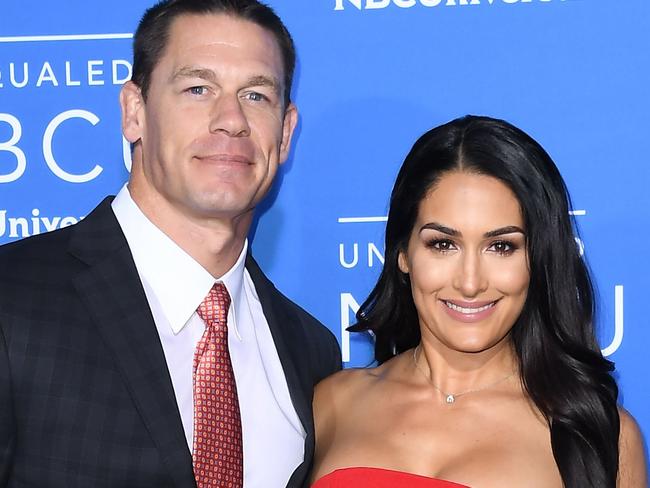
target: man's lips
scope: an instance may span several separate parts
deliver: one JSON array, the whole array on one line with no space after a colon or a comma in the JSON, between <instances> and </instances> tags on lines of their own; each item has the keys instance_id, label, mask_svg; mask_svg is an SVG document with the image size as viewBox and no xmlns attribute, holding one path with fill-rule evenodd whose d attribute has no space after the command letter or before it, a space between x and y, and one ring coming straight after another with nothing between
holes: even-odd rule
<instances>
[{"instance_id":1,"label":"man's lips","mask_svg":"<svg viewBox=\"0 0 650 488\"><path fill-rule=\"evenodd\" d=\"M253 164L251 160L247 157L242 155L236 154L218 153L220 154L214 154L200 155L194 156L199 160L207 162L221 163L232 164L238 164L249 165Z\"/></svg>"}]
</instances>

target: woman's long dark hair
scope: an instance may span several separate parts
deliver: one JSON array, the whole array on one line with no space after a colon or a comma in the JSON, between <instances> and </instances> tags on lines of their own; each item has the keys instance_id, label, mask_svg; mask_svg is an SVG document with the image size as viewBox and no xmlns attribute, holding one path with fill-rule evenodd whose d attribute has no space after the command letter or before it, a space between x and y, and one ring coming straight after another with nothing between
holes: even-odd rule
<instances>
[{"instance_id":1,"label":"woman's long dark hair","mask_svg":"<svg viewBox=\"0 0 650 488\"><path fill-rule=\"evenodd\" d=\"M485 117L467 116L430 130L416 142L400 170L392 192L385 238L385 264L376 285L357 313L357 322L350 331L372 331L375 336L375 356L379 364L420 343L419 322L408 278L398 267L398 254L406 248L422 200L445 172L461 171L491 176L506 184L518 199L526 227L530 280L526 303L511 332L511 338L519 363L522 385L549 423L553 453L566 488L586 487L611 488L617 486L619 419L617 407L618 388L610 373L614 365L602 356L594 335L594 293L589 274L575 241L568 192L558 169L543 148L524 132L504 121Z\"/></svg>"}]
</instances>

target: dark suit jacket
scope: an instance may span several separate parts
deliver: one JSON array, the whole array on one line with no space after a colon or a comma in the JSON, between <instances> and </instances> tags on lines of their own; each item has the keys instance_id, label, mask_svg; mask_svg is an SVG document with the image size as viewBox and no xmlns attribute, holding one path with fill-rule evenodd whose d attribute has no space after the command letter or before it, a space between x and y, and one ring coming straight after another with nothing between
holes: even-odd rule
<instances>
[{"instance_id":1,"label":"dark suit jacket","mask_svg":"<svg viewBox=\"0 0 650 488\"><path fill-rule=\"evenodd\" d=\"M110 206L110 199L106 199L85 219L74 226L0 247L0 487L66 488L135 487L195 487L191 461L161 343L128 246ZM254 282L284 370L293 404L306 430L305 463L296 470L288 486L300 486L305 480L313 454L312 388L317 381L341 368L340 353L335 337L306 312L280 294L249 255L246 266Z\"/></svg>"}]
</instances>

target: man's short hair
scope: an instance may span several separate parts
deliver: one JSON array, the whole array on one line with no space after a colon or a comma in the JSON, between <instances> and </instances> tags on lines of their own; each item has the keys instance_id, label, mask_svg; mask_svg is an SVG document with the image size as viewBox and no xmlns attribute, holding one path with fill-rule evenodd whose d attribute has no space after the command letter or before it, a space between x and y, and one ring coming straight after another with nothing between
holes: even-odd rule
<instances>
[{"instance_id":1,"label":"man's short hair","mask_svg":"<svg viewBox=\"0 0 650 488\"><path fill-rule=\"evenodd\" d=\"M278 43L283 59L285 91L284 95L285 103L289 104L296 56L294 42L286 27L272 8L256 0L163 0L154 5L145 12L135 33L133 47L134 54L132 80L140 88L145 101L148 91L152 72L162 56L167 44L171 23L180 16L190 14L225 14L254 23L270 32Z\"/></svg>"}]
</instances>

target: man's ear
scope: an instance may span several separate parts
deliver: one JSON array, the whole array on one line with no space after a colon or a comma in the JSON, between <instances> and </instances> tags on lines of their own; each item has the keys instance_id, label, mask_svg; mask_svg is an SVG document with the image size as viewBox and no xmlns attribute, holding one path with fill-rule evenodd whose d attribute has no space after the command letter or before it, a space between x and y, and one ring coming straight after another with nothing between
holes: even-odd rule
<instances>
[{"instance_id":1,"label":"man's ear","mask_svg":"<svg viewBox=\"0 0 650 488\"><path fill-rule=\"evenodd\" d=\"M280 164L284 163L288 157L290 151L292 138L298 119L298 112L297 107L292 103L289 104L285 111L284 116L282 132L282 138L280 148L279 160Z\"/></svg>"},{"instance_id":2,"label":"man's ear","mask_svg":"<svg viewBox=\"0 0 650 488\"><path fill-rule=\"evenodd\" d=\"M409 273L409 269L408 260L405 252L404 251L400 251L398 255L398 266L399 268L402 273L407 274Z\"/></svg>"},{"instance_id":3,"label":"man's ear","mask_svg":"<svg viewBox=\"0 0 650 488\"><path fill-rule=\"evenodd\" d=\"M121 110L121 114L122 130L125 138L132 144L136 143L142 138L145 120L144 109L144 100L142 96L141 90L133 81L128 81L123 86L120 92L119 98Z\"/></svg>"}]
</instances>

